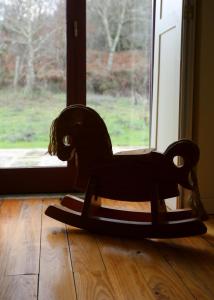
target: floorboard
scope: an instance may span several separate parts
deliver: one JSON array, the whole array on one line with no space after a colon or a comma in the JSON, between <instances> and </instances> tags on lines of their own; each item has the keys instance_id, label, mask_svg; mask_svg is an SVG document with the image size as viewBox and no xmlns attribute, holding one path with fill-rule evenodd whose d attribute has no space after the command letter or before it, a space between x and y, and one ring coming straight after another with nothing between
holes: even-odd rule
<instances>
[{"instance_id":1,"label":"floorboard","mask_svg":"<svg viewBox=\"0 0 214 300\"><path fill-rule=\"evenodd\" d=\"M21 210L22 201L18 201L14 200L8 201L4 200L6 201L2 201L2 204L0 208L0 272L0 278L6 274L8 266L11 262L10 261L11 256L10 254L13 247L14 231L17 226L18 220L19 215Z\"/></svg>"},{"instance_id":2,"label":"floorboard","mask_svg":"<svg viewBox=\"0 0 214 300\"><path fill-rule=\"evenodd\" d=\"M65 225L54 220L48 217L43 213L42 216L41 248L40 267L39 277L38 298L40 300L57 300L76 299L76 294L74 282L72 266L71 262L66 229ZM45 211L46 207L57 201L51 200L52 201L44 200L43 203L43 212Z\"/></svg>"},{"instance_id":3,"label":"floorboard","mask_svg":"<svg viewBox=\"0 0 214 300\"><path fill-rule=\"evenodd\" d=\"M107 270L108 275L115 292L115 299L127 300L130 299L154 299L152 292L146 283L145 277L140 275L141 271L137 267L134 262L132 258L123 246L122 240L116 238L106 237L98 237L99 245L100 250Z\"/></svg>"},{"instance_id":4,"label":"floorboard","mask_svg":"<svg viewBox=\"0 0 214 300\"><path fill-rule=\"evenodd\" d=\"M84 300L85 299L107 299L105 300L115 299L114 295L114 291L109 279L101 254L98 247L95 235L89 233L85 231L72 227L68 227L68 231L69 243L71 254L74 276L78 299Z\"/></svg>"},{"instance_id":5,"label":"floorboard","mask_svg":"<svg viewBox=\"0 0 214 300\"><path fill-rule=\"evenodd\" d=\"M174 240L166 241L161 241L159 244L159 249L162 254L165 258L167 262L171 265L175 273L180 277L184 284L189 290L195 299L214 299L214 249L207 241L202 238L198 237L192 237L190 238L186 238Z\"/></svg>"},{"instance_id":6,"label":"floorboard","mask_svg":"<svg viewBox=\"0 0 214 300\"><path fill-rule=\"evenodd\" d=\"M173 299L210 299L214 299L214 218L212 217L207 221L208 233L201 237L195 237L175 239L148 239L140 240L115 238L93 234L73 227L67 226L48 217L44 213L47 206L54 203L58 203L59 199L52 199L36 197L27 199L3 199L0 203L0 300L110 300ZM142 207L138 204L126 207L135 209L146 208L145 203ZM116 205L120 208L124 204L117 201ZM103 203L108 204L108 199Z\"/></svg>"},{"instance_id":7,"label":"floorboard","mask_svg":"<svg viewBox=\"0 0 214 300\"><path fill-rule=\"evenodd\" d=\"M6 277L0 279L0 285L1 287L0 292L0 299L3 300L33 300L37 300L37 290L38 276L36 275L19 275L15 276L4 276Z\"/></svg>"},{"instance_id":8,"label":"floorboard","mask_svg":"<svg viewBox=\"0 0 214 300\"><path fill-rule=\"evenodd\" d=\"M30 199L27 201L21 201L21 208L19 214L17 214L16 225L13 229L11 246L8 254L9 256L7 268L7 275L19 275L38 274L39 270L40 245L41 225L42 201L39 199Z\"/></svg>"},{"instance_id":9,"label":"floorboard","mask_svg":"<svg viewBox=\"0 0 214 300\"><path fill-rule=\"evenodd\" d=\"M153 294L156 299L193 299L192 295L179 277L174 271L168 262L167 264L165 259L158 250L158 241L146 240L140 241L126 240L123 245L123 249L125 249L129 256L131 256L136 266L140 271L142 276L144 276L146 282Z\"/></svg>"}]
</instances>

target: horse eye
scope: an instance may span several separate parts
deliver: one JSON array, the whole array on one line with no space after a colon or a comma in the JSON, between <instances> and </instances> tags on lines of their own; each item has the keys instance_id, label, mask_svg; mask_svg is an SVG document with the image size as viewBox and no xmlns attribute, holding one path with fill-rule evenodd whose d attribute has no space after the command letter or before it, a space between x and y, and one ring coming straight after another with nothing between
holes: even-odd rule
<instances>
[{"instance_id":1,"label":"horse eye","mask_svg":"<svg viewBox=\"0 0 214 300\"><path fill-rule=\"evenodd\" d=\"M71 136L67 135L63 137L63 144L66 146L71 146L71 142L72 140Z\"/></svg>"}]
</instances>

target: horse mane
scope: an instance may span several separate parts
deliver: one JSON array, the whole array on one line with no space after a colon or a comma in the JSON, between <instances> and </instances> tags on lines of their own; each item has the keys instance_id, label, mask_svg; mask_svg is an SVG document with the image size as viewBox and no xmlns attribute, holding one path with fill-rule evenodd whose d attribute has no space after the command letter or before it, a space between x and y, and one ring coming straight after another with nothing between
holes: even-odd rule
<instances>
[{"instance_id":1,"label":"horse mane","mask_svg":"<svg viewBox=\"0 0 214 300\"><path fill-rule=\"evenodd\" d=\"M50 130L49 138L48 153L51 155L57 155L57 136L56 131L58 119L57 117L56 119L54 119L51 125Z\"/></svg>"}]
</instances>

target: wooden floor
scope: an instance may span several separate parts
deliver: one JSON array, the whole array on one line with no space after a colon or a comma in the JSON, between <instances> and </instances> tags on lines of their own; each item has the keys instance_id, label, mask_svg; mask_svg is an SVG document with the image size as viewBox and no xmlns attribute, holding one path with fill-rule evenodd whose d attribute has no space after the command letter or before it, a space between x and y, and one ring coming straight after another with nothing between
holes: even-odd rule
<instances>
[{"instance_id":1,"label":"wooden floor","mask_svg":"<svg viewBox=\"0 0 214 300\"><path fill-rule=\"evenodd\" d=\"M208 221L208 233L203 237L188 238L165 240L130 240L93 235L71 227L66 226L45 216L43 212L48 205L59 200L55 199L33 198L31 199L5 199L0 202L0 300L29 300L33 299L46 300L70 300L74 299L89 300L104 300L117 299L121 300L162 299L214 299L214 217Z\"/></svg>"}]
</instances>

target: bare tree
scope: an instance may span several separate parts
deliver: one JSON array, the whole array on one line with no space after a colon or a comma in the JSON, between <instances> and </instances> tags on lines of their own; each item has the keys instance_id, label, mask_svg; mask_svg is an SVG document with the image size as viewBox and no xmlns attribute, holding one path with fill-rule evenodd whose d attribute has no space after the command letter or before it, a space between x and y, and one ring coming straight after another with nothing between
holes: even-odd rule
<instances>
[{"instance_id":1,"label":"bare tree","mask_svg":"<svg viewBox=\"0 0 214 300\"><path fill-rule=\"evenodd\" d=\"M118 1L110 0L102 1L96 0L92 0L94 1L90 1L88 8L92 10L90 11L97 13L101 20L106 36L107 43L109 52L108 62L107 63L107 67L108 71L111 71L112 67L114 54L119 41L123 24L124 24L127 7L127 0L116 0Z\"/></svg>"},{"instance_id":2,"label":"bare tree","mask_svg":"<svg viewBox=\"0 0 214 300\"><path fill-rule=\"evenodd\" d=\"M128 50L133 49L149 49L148 44L151 39L151 33L148 29L149 24L151 24L151 0L108 0L104 1L98 0L88 0L89 22L96 23L96 33L93 31L94 39L102 43L106 44L109 54L107 64L108 71L111 71L113 62L114 54L119 48ZM102 37L104 31L105 43ZM91 37L93 39L92 34Z\"/></svg>"},{"instance_id":3,"label":"bare tree","mask_svg":"<svg viewBox=\"0 0 214 300\"><path fill-rule=\"evenodd\" d=\"M26 90L30 91L34 88L36 75L35 72L35 61L42 48L48 45L48 43L56 30L55 28L50 28L48 25L48 18L56 9L58 1L44 0L15 0L11 1L7 0L5 6L5 13L3 23L4 30L7 34L6 41L15 56L15 67L14 78L13 82L15 87L19 79L21 57L25 60L26 86Z\"/></svg>"}]
</instances>

